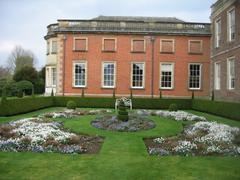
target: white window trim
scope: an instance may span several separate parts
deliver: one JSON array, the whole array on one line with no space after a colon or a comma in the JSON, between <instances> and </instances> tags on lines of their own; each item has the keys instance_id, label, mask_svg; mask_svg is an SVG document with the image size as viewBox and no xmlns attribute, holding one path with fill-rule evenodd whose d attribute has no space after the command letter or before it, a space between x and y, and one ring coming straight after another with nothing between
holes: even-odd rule
<instances>
[{"instance_id":1,"label":"white window trim","mask_svg":"<svg viewBox=\"0 0 240 180\"><path fill-rule=\"evenodd\" d=\"M105 41L106 40L114 40L115 44L114 49L113 51L117 51L117 38L111 37L103 37L102 40L102 51L108 51L112 52L112 50L106 50L104 49Z\"/></svg>"},{"instance_id":2,"label":"white window trim","mask_svg":"<svg viewBox=\"0 0 240 180\"><path fill-rule=\"evenodd\" d=\"M159 79L160 77L159 82L159 89L167 90L168 89L174 89L174 77L175 63L173 62L160 62L159 71L160 72ZM161 87L161 77L162 75L161 70L161 66L165 64L171 64L172 66L172 76L171 87Z\"/></svg>"},{"instance_id":3,"label":"white window trim","mask_svg":"<svg viewBox=\"0 0 240 180\"><path fill-rule=\"evenodd\" d=\"M131 52L141 53L144 52L142 53L146 52L146 40L143 38L132 38L131 41ZM134 51L133 48L133 41L136 41L134 40L139 41L141 41L139 40L144 41L144 50L142 51Z\"/></svg>"},{"instance_id":4,"label":"white window trim","mask_svg":"<svg viewBox=\"0 0 240 180\"><path fill-rule=\"evenodd\" d=\"M57 81L58 83L57 79L58 79L57 67L55 66L46 66L46 71L45 69L46 73L46 87L56 87L57 85ZM53 84L52 69L55 68L56 68L56 85L53 85Z\"/></svg>"},{"instance_id":5,"label":"white window trim","mask_svg":"<svg viewBox=\"0 0 240 180\"><path fill-rule=\"evenodd\" d=\"M192 53L190 50L190 43L193 42L200 42L200 54L204 53L203 52L203 40L197 40L193 39L195 40L188 40L188 53L193 54L194 54L196 53ZM197 54L198 54L198 53L197 52Z\"/></svg>"},{"instance_id":6,"label":"white window trim","mask_svg":"<svg viewBox=\"0 0 240 180\"><path fill-rule=\"evenodd\" d=\"M111 89L116 87L116 81L117 71L116 73L117 68L116 65L117 67L116 61L103 61L102 64L101 81L102 88L110 88ZM104 86L104 64L106 63L110 63L114 64L114 85L112 86Z\"/></svg>"},{"instance_id":7,"label":"white window trim","mask_svg":"<svg viewBox=\"0 0 240 180\"><path fill-rule=\"evenodd\" d=\"M171 52L166 52L169 53L175 53L175 39L160 39L160 52L163 53L164 53L162 50L162 41L172 41L173 45L173 51Z\"/></svg>"},{"instance_id":8,"label":"white window trim","mask_svg":"<svg viewBox=\"0 0 240 180\"><path fill-rule=\"evenodd\" d=\"M82 37L78 36L80 37L74 37L73 40L73 50L76 51L88 51L88 37L84 37L80 36ZM75 44L75 40L86 40L86 49L84 50L80 50L76 49Z\"/></svg>"},{"instance_id":9,"label":"white window trim","mask_svg":"<svg viewBox=\"0 0 240 180\"><path fill-rule=\"evenodd\" d=\"M214 41L215 47L215 48L219 48L220 46L219 39L221 42L221 37L222 31L221 33L222 30L221 25L222 21L221 23L221 17L217 18L219 19L216 19L214 23L215 27L215 33L214 31L215 35L214 39L215 43ZM219 34L219 29L217 24L219 23L220 21L220 37L218 36Z\"/></svg>"},{"instance_id":10,"label":"white window trim","mask_svg":"<svg viewBox=\"0 0 240 180\"><path fill-rule=\"evenodd\" d=\"M219 79L219 83L218 87L217 85L218 80L217 82L218 78L218 77L216 73L217 73L216 68L218 64L219 66L219 68L220 74L219 74L221 78L221 64L220 62L215 62L214 65L214 89L216 90L220 90L221 88L221 79L220 77Z\"/></svg>"},{"instance_id":11,"label":"white window trim","mask_svg":"<svg viewBox=\"0 0 240 180\"><path fill-rule=\"evenodd\" d=\"M200 90L202 86L202 63L189 63L188 66L188 89L191 90ZM190 81L189 83L190 79L190 65L200 65L200 73L199 84L199 88L190 88L189 85Z\"/></svg>"},{"instance_id":12,"label":"white window trim","mask_svg":"<svg viewBox=\"0 0 240 180\"><path fill-rule=\"evenodd\" d=\"M230 26L229 15L232 10L234 10L235 11L234 15L235 13L235 35L236 33L236 13L235 7L233 7L227 11L227 38L228 42L231 42L235 40L236 38L235 36L235 39L232 39L231 37Z\"/></svg>"},{"instance_id":13,"label":"white window trim","mask_svg":"<svg viewBox=\"0 0 240 180\"><path fill-rule=\"evenodd\" d=\"M75 87L82 88L87 87L87 78L88 72L88 68L87 64L88 65L86 60L75 60L74 62L73 60L72 73L72 81L73 79L72 84L72 86ZM85 73L85 85L75 85L75 65L78 64L83 64L81 63L85 63L85 70L86 68Z\"/></svg>"},{"instance_id":14,"label":"white window trim","mask_svg":"<svg viewBox=\"0 0 240 180\"><path fill-rule=\"evenodd\" d=\"M230 77L231 76L230 73L230 61L234 61L234 69L235 67L235 56L227 58L227 89L229 90L233 90L236 88L231 88L231 84ZM236 74L235 76L235 82L236 80Z\"/></svg>"},{"instance_id":15,"label":"white window trim","mask_svg":"<svg viewBox=\"0 0 240 180\"><path fill-rule=\"evenodd\" d=\"M145 87L145 74L146 66L145 65L146 63L142 61L132 61L131 64L131 74L130 75L131 79L131 83L130 81L131 85L131 89L144 89ZM142 82L143 86L141 87L134 87L132 86L133 82L133 64L139 64L137 63L142 64L143 64L143 84Z\"/></svg>"}]
</instances>

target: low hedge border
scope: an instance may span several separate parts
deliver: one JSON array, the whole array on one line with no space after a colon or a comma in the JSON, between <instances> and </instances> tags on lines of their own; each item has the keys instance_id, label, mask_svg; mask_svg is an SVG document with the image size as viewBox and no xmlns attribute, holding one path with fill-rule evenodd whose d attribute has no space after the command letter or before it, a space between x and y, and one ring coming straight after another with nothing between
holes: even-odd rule
<instances>
[{"instance_id":1,"label":"low hedge border","mask_svg":"<svg viewBox=\"0 0 240 180\"><path fill-rule=\"evenodd\" d=\"M192 109L195 110L204 112L216 115L237 120L240 120L240 103L228 102L213 101L207 100L201 100L197 99L199 100L192 100Z\"/></svg>"},{"instance_id":2,"label":"low hedge border","mask_svg":"<svg viewBox=\"0 0 240 180\"><path fill-rule=\"evenodd\" d=\"M54 105L57 107L66 107L66 105L68 101L72 101L76 102L77 106L77 107L90 108L113 108L115 105L115 99L111 98L107 98L83 97L78 97L60 96L54 96Z\"/></svg>"},{"instance_id":3,"label":"low hedge border","mask_svg":"<svg viewBox=\"0 0 240 180\"><path fill-rule=\"evenodd\" d=\"M0 116L8 116L20 114L29 112L37 110L44 108L50 107L54 105L53 102L53 98L51 97L26 97L24 98L20 98L8 99L3 103L4 104L0 103Z\"/></svg>"},{"instance_id":4,"label":"low hedge border","mask_svg":"<svg viewBox=\"0 0 240 180\"><path fill-rule=\"evenodd\" d=\"M192 100L190 99L162 99L140 98L135 99L135 97L132 102L133 106L133 108L140 109L168 109L171 104L176 104L178 109L191 109L192 104L191 106Z\"/></svg>"},{"instance_id":5,"label":"low hedge border","mask_svg":"<svg viewBox=\"0 0 240 180\"><path fill-rule=\"evenodd\" d=\"M34 111L36 110L53 106L58 107L66 107L67 102L71 100L76 102L77 107L90 108L114 108L115 104L115 98L84 97L54 96L56 97L31 97L15 99L10 99L6 100L4 104L0 104L0 116L9 116ZM135 98L132 100L133 108L138 109L168 109L171 104L176 104L179 109L191 109L204 112L213 114L228 118L234 119L236 120L240 120L240 103L224 102L220 102L207 100L193 99L195 100L189 99L162 99L140 98Z\"/></svg>"}]
</instances>

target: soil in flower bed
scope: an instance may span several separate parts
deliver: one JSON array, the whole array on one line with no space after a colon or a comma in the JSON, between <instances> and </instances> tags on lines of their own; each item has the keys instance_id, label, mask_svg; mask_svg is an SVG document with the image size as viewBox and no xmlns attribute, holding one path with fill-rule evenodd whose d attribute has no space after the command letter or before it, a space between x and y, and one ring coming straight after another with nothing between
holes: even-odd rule
<instances>
[{"instance_id":1,"label":"soil in flower bed","mask_svg":"<svg viewBox=\"0 0 240 180\"><path fill-rule=\"evenodd\" d=\"M122 121L117 119L117 116L109 115L105 115L107 116L102 116L97 118L91 122L91 125L95 127L100 129L113 131L130 132L134 132L142 130L148 130L153 128L156 126L154 122L155 121L150 120L146 117L142 117L137 115L129 115L129 120L127 121Z\"/></svg>"},{"instance_id":2,"label":"soil in flower bed","mask_svg":"<svg viewBox=\"0 0 240 180\"><path fill-rule=\"evenodd\" d=\"M143 139L150 155L158 155L162 156L173 155L178 155L189 156L187 155L196 156L213 155L217 155L240 156L240 145L239 141L240 133L240 129L235 127L231 127L226 125L213 122L198 122L198 123L185 127L184 131L180 135L166 138L161 137L153 138L149 138Z\"/></svg>"},{"instance_id":3,"label":"soil in flower bed","mask_svg":"<svg viewBox=\"0 0 240 180\"><path fill-rule=\"evenodd\" d=\"M74 153L75 154L89 153L88 154L98 153L100 149L103 142L103 138L99 136L95 136L81 135L69 132L64 129L61 123L52 121L48 119L36 118L27 118L5 124L0 125L0 151L7 151L20 152L28 151L35 152L53 152L70 154Z\"/></svg>"}]
</instances>

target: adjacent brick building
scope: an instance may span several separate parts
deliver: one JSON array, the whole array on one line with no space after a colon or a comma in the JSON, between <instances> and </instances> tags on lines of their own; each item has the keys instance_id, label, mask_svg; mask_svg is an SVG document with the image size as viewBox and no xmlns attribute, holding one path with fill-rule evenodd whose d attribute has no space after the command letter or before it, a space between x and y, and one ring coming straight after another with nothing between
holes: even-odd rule
<instances>
[{"instance_id":1,"label":"adjacent brick building","mask_svg":"<svg viewBox=\"0 0 240 180\"><path fill-rule=\"evenodd\" d=\"M211 69L211 87L214 94L216 100L236 101L240 102L240 0L219 0L211 6L212 10L211 16L212 28L213 35L212 36Z\"/></svg>"},{"instance_id":2,"label":"adjacent brick building","mask_svg":"<svg viewBox=\"0 0 240 180\"><path fill-rule=\"evenodd\" d=\"M50 94L52 90L58 95L81 95L84 88L84 96L112 96L114 92L118 96L130 96L131 91L133 96L148 97L159 97L160 91L163 97L190 97L193 90L196 96L209 97L210 81L210 24L206 23L193 23L185 22L175 18L133 17L100 16L89 20L58 20L58 23L49 25L47 34L45 37L47 44L46 83L46 94Z\"/></svg>"}]
</instances>

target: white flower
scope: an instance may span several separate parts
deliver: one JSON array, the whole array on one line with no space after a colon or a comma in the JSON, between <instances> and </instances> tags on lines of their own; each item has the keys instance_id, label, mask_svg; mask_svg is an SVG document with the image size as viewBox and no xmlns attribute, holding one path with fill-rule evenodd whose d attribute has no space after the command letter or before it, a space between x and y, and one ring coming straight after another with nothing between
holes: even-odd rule
<instances>
[{"instance_id":1,"label":"white flower","mask_svg":"<svg viewBox=\"0 0 240 180\"><path fill-rule=\"evenodd\" d=\"M174 152L185 154L191 152L193 150L197 149L197 145L188 141L184 140L186 141L178 141L178 145L172 149L174 150L172 151L176 151Z\"/></svg>"},{"instance_id":2,"label":"white flower","mask_svg":"<svg viewBox=\"0 0 240 180\"><path fill-rule=\"evenodd\" d=\"M195 141L198 142L208 143L215 142L222 142L231 143L234 139L235 134L237 134L240 130L240 129L235 127L231 127L227 125L214 122L205 122L201 121L199 122L198 122L186 129L185 132L188 135L194 135L200 132L204 132L206 134L202 136L195 138Z\"/></svg>"},{"instance_id":3,"label":"white flower","mask_svg":"<svg viewBox=\"0 0 240 180\"><path fill-rule=\"evenodd\" d=\"M156 143L159 143L160 144L164 142L166 140L162 137L158 138L156 138L152 140Z\"/></svg>"},{"instance_id":4,"label":"white flower","mask_svg":"<svg viewBox=\"0 0 240 180\"><path fill-rule=\"evenodd\" d=\"M206 118L201 116L199 116L183 111L175 111L159 110L155 111L145 110L139 110L138 109L137 114L141 115L146 114L144 115L148 115L152 113L152 114L156 114L158 116L166 117L171 118L177 121L183 121L181 120L190 121L206 121Z\"/></svg>"},{"instance_id":5,"label":"white flower","mask_svg":"<svg viewBox=\"0 0 240 180\"><path fill-rule=\"evenodd\" d=\"M206 151L208 152L206 153L215 153L213 152L217 153L221 153L222 151L220 147L215 145L211 145L213 146L208 146Z\"/></svg>"},{"instance_id":6,"label":"white flower","mask_svg":"<svg viewBox=\"0 0 240 180\"><path fill-rule=\"evenodd\" d=\"M11 125L15 127L12 131L13 132L17 133L19 136L24 137L30 137L31 139L31 144L40 144L46 141L47 138L50 137L55 138L53 139L59 142L60 142L64 141L68 139L73 135L75 135L73 133L65 132L60 129L60 125L59 124L55 122L51 122L47 123L46 122L42 122L42 120L38 118L39 119L33 118L27 118L29 119L24 119L20 120L10 123Z\"/></svg>"}]
</instances>

